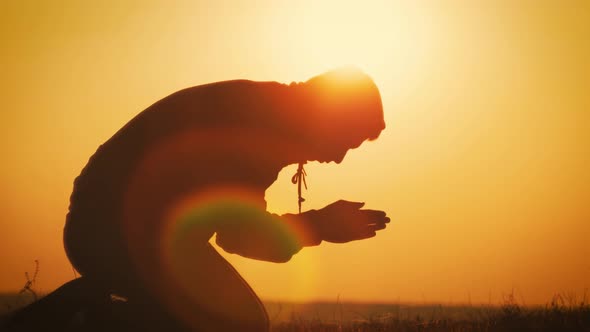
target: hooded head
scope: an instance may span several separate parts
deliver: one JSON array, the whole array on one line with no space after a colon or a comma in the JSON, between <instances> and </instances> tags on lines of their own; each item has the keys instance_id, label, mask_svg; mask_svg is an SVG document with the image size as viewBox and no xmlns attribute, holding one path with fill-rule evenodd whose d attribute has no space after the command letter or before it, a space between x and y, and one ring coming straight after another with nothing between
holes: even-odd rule
<instances>
[{"instance_id":1,"label":"hooded head","mask_svg":"<svg viewBox=\"0 0 590 332\"><path fill-rule=\"evenodd\" d=\"M366 140L375 140L385 127L381 98L377 87L371 78L355 67L333 70L312 78L302 84L308 109L307 118L311 150L308 160L316 160L322 162L341 162L348 150L359 146Z\"/></svg>"}]
</instances>

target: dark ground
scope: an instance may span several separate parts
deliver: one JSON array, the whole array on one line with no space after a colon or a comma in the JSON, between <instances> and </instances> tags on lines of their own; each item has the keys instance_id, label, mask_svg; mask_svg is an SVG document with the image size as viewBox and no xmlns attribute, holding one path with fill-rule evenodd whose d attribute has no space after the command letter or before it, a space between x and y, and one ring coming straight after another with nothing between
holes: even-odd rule
<instances>
[{"instance_id":1,"label":"dark ground","mask_svg":"<svg viewBox=\"0 0 590 332\"><path fill-rule=\"evenodd\" d=\"M510 298L499 306L475 306L469 305L459 306L390 304L372 304L329 302L308 303L272 302L265 303L275 331L303 332L307 331L362 332L385 331L408 332L445 332L494 331L525 332L529 331L550 332L590 332L590 305L585 299L581 301L565 300L557 295L548 305L537 307L523 307ZM0 322L5 321L11 312L31 302L33 298L27 294L0 294Z\"/></svg>"}]
</instances>

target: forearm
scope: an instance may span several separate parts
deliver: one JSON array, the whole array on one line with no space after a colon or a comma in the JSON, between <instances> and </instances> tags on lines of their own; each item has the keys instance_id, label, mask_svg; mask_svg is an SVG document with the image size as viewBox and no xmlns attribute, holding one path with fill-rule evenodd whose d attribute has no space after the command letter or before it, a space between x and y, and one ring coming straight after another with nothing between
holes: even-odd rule
<instances>
[{"instance_id":1,"label":"forearm","mask_svg":"<svg viewBox=\"0 0 590 332\"><path fill-rule=\"evenodd\" d=\"M255 259L276 262L286 262L304 247L320 245L321 240L314 226L315 209L301 214L285 214L280 216L264 212L254 220L248 219L234 220L230 223L224 223L225 225L217 230L217 244L228 252Z\"/></svg>"},{"instance_id":2,"label":"forearm","mask_svg":"<svg viewBox=\"0 0 590 332\"><path fill-rule=\"evenodd\" d=\"M311 246L316 246L320 244L322 240L316 225L315 221L317 217L317 210L310 210L300 214L285 214L281 216L282 221L286 224L289 230L297 240L297 241L302 247Z\"/></svg>"}]
</instances>

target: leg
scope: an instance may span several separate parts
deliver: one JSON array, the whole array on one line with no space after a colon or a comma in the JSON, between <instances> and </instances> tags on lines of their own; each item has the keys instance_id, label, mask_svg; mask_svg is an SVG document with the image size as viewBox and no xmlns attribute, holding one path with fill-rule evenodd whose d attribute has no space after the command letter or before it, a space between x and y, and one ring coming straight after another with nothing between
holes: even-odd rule
<instances>
[{"instance_id":1,"label":"leg","mask_svg":"<svg viewBox=\"0 0 590 332\"><path fill-rule=\"evenodd\" d=\"M174 284L180 286L164 301L174 314L190 326L201 331L253 331L260 332L269 331L269 320L264 306L251 288L239 274L210 244L206 243L202 245L190 245L190 248L180 248L180 257L177 256L172 268L176 280Z\"/></svg>"},{"instance_id":2,"label":"leg","mask_svg":"<svg viewBox=\"0 0 590 332\"><path fill-rule=\"evenodd\" d=\"M264 332L269 330L269 321L265 308L252 289L233 267L206 241L213 234L208 231L197 231L190 236L173 244L171 264L164 264L160 258L161 248L157 245L143 245L158 243L158 238L150 223L143 222L140 229L147 229L147 236L143 234L131 243L140 244L129 253L115 231L108 232L108 224L99 224L93 219L84 224L71 222L66 224L64 238L68 255L75 265L85 277L94 280L96 284L111 292L128 298L128 314L123 315L134 322L134 317L141 318L146 327L167 326L177 322L197 331L248 331Z\"/></svg>"}]
</instances>

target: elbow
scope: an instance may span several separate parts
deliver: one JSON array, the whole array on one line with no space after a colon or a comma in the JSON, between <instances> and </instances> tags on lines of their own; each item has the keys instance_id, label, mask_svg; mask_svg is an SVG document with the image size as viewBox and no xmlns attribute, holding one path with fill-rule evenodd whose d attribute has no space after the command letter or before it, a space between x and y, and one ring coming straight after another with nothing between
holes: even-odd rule
<instances>
[{"instance_id":1,"label":"elbow","mask_svg":"<svg viewBox=\"0 0 590 332\"><path fill-rule=\"evenodd\" d=\"M275 263L285 263L291 260L291 259L293 255L278 255L273 257L268 261Z\"/></svg>"},{"instance_id":2,"label":"elbow","mask_svg":"<svg viewBox=\"0 0 590 332\"><path fill-rule=\"evenodd\" d=\"M270 261L272 262L279 263L285 263L291 260L292 257L301 250L301 246L296 248L292 248L289 250L282 250L275 252L275 253Z\"/></svg>"},{"instance_id":3,"label":"elbow","mask_svg":"<svg viewBox=\"0 0 590 332\"><path fill-rule=\"evenodd\" d=\"M291 259L295 253L296 252L291 252L293 253L288 253L280 256L278 262L279 263L285 263L291 260Z\"/></svg>"}]
</instances>

